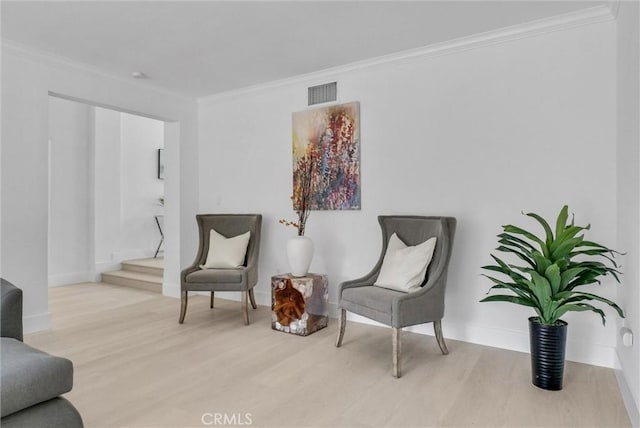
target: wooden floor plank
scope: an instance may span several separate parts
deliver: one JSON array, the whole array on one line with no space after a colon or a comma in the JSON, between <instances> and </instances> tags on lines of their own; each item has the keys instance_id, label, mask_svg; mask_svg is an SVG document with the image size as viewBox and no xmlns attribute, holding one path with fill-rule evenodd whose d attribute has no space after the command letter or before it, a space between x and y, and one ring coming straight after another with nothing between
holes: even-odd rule
<instances>
[{"instance_id":1,"label":"wooden floor plank","mask_svg":"<svg viewBox=\"0 0 640 428\"><path fill-rule=\"evenodd\" d=\"M331 319L329 327L304 338L270 330L271 314L268 307L250 311L251 325L244 326L239 302L216 298L216 309L210 309L208 296L191 296L185 324L178 324L179 300L154 293L104 284L81 284L50 289L50 306L53 318L53 329L25 336L25 342L48 352L70 358L74 362L75 376L74 389L66 395L80 411L87 427L203 427L203 420L224 414L229 422L260 427L289 427L542 426L546 427L569 426L626 427L630 425L612 369L567 362L564 390L556 392L542 391L531 384L528 354L447 340L450 354L443 357L434 338L403 332L403 377L395 380L391 375L391 330L348 322L342 348L334 348L337 323Z\"/></svg>"}]
</instances>

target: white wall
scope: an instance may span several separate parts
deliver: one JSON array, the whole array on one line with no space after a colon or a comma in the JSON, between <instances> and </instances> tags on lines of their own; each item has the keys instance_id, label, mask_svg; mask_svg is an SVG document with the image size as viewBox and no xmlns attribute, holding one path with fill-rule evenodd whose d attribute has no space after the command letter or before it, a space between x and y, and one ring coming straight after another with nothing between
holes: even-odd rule
<instances>
[{"instance_id":1,"label":"white wall","mask_svg":"<svg viewBox=\"0 0 640 428\"><path fill-rule=\"evenodd\" d=\"M617 323L619 327L625 326L634 332L634 343L632 347L624 347L618 334L617 354L621 368L621 390L628 395L625 399L634 426L640 425L640 391L640 296L638 288L640 281L640 176L639 172L640 158L640 109L639 105L640 93L640 8L637 2L621 2L617 20L617 158L618 162L617 177L617 226L618 246L627 253L623 263L624 271L623 286L618 289L617 298L626 314L625 321Z\"/></svg>"},{"instance_id":2,"label":"white wall","mask_svg":"<svg viewBox=\"0 0 640 428\"><path fill-rule=\"evenodd\" d=\"M48 187L47 154L49 93L159 119L174 122L167 125L171 130L168 149L172 156L167 159L167 170L173 172L166 180L168 202L181 201L165 208L165 230L167 234L165 260L165 281L163 289L164 294L179 295L179 268L191 262L197 245L197 235L194 218L198 193L196 148L197 136L197 103L193 100L154 90L131 81L110 76L27 50L3 40L2 51L2 151L1 180L2 210L1 275L24 289L24 319L26 332L47 328L50 324L47 296L47 220L48 216L47 197Z\"/></svg>"},{"instance_id":3,"label":"white wall","mask_svg":"<svg viewBox=\"0 0 640 428\"><path fill-rule=\"evenodd\" d=\"M121 232L122 240L121 247L132 257L144 257L153 256L160 238L154 215L163 213L163 209L159 205L159 199L164 193L164 181L157 178L157 150L164 146L164 123L160 121L122 113L121 118L121 162L122 162L120 187L121 193Z\"/></svg>"},{"instance_id":4,"label":"white wall","mask_svg":"<svg viewBox=\"0 0 640 428\"><path fill-rule=\"evenodd\" d=\"M307 86L337 80L340 102L361 101L362 210L354 212L311 212L307 234L315 240L316 251L311 270L329 273L331 303L336 304L338 283L368 273L380 253L380 236L376 215L394 213L457 216L458 227L450 271L443 328L446 337L528 352L527 317L534 314L525 308L499 303L479 303L491 285L480 276L480 266L487 263L502 224L513 223L536 228L520 211L534 211L551 218L567 203L579 223L592 223L591 238L613 246L616 242L615 65L615 24L610 21L501 42L486 43L430 54L331 73L200 100L199 127L200 212L261 212L264 216L259 285L255 292L262 303L268 304L271 275L288 270L283 244L293 231L278 224L278 218L291 217L291 113L306 108ZM615 339L615 313L608 311L610 321L605 328L596 314L569 314L568 359L613 367ZM606 297L615 297L615 286L608 280L599 291ZM414 331L430 332L431 326L422 326Z\"/></svg>"},{"instance_id":5,"label":"white wall","mask_svg":"<svg viewBox=\"0 0 640 428\"><path fill-rule=\"evenodd\" d=\"M94 237L95 269L97 273L115 269L120 261L114 259L114 253L120 249L121 241L120 227L121 223L121 159L121 113L109 109L94 107L95 117L94 125L95 157L94 178L96 191L94 201Z\"/></svg>"},{"instance_id":6,"label":"white wall","mask_svg":"<svg viewBox=\"0 0 640 428\"><path fill-rule=\"evenodd\" d=\"M93 238L93 212L92 208L93 184L91 177L93 149L92 125L93 117L90 106L54 97L49 97L49 134L50 138L49 157L49 240L48 281L49 285L55 285L86 281L91 278L93 252L89 251Z\"/></svg>"},{"instance_id":7,"label":"white wall","mask_svg":"<svg viewBox=\"0 0 640 428\"><path fill-rule=\"evenodd\" d=\"M46 328L51 323L48 311L47 290L48 253L47 249L48 195L48 95L42 69L35 63L10 57L6 49L2 50L2 187L1 191L2 203L2 240L0 244L2 248L2 277L22 288L24 305L23 311L25 331Z\"/></svg>"}]
</instances>

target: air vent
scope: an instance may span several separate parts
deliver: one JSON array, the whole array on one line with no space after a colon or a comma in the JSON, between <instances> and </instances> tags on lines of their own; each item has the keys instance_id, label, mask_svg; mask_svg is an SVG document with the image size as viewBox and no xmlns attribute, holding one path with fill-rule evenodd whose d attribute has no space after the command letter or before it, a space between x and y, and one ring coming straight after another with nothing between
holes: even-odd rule
<instances>
[{"instance_id":1,"label":"air vent","mask_svg":"<svg viewBox=\"0 0 640 428\"><path fill-rule=\"evenodd\" d=\"M337 82L333 82L325 84L311 87L308 88L308 105L310 106L316 104L330 102L337 100Z\"/></svg>"}]
</instances>

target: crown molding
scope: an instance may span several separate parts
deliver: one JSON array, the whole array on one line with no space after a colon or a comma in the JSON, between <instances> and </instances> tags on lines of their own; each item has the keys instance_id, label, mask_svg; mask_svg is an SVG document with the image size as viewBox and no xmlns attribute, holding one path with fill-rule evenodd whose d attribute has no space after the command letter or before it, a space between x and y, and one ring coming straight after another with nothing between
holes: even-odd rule
<instances>
[{"instance_id":1,"label":"crown molding","mask_svg":"<svg viewBox=\"0 0 640 428\"><path fill-rule=\"evenodd\" d=\"M191 97L149 84L137 82L76 61L67 57L50 54L32 48L11 40L3 38L1 43L2 51L6 50L18 56L55 67L65 67L111 79L119 82L181 99L202 101L224 99L246 94L297 84L311 84L322 83L336 75L373 68L393 63L405 62L451 54L484 47L571 29L582 26L615 20L619 9L620 0L611 0L607 4L499 29L391 54L304 74L215 94L198 97Z\"/></svg>"},{"instance_id":2,"label":"crown molding","mask_svg":"<svg viewBox=\"0 0 640 428\"><path fill-rule=\"evenodd\" d=\"M613 0L610 4L598 6L564 14L473 35L414 49L407 50L388 55L378 57L283 79L211 95L200 97L198 102L224 99L246 94L263 91L296 84L317 84L325 82L329 79L335 79L335 75L373 68L380 66L398 62L406 62L456 53L543 35L555 32L564 31L583 26L615 20L612 8L620 0Z\"/></svg>"},{"instance_id":3,"label":"crown molding","mask_svg":"<svg viewBox=\"0 0 640 428\"><path fill-rule=\"evenodd\" d=\"M620 6L620 1L622 0L610 0L607 4L607 6L610 10L610 12L614 19L617 19Z\"/></svg>"},{"instance_id":4,"label":"crown molding","mask_svg":"<svg viewBox=\"0 0 640 428\"><path fill-rule=\"evenodd\" d=\"M117 81L125 85L130 85L141 89L153 91L167 96L174 97L189 101L193 101L197 98L188 96L149 84L123 77L114 73L110 73L96 67L91 66L60 55L56 55L44 52L14 41L9 39L3 38L1 44L2 53L9 52L18 57L55 68L69 68L83 73L92 74L104 78Z\"/></svg>"}]
</instances>

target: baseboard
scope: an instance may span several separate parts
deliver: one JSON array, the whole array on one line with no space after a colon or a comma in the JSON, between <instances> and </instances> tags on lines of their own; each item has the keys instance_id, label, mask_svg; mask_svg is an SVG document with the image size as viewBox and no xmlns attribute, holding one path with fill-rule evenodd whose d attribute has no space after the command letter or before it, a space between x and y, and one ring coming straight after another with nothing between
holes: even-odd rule
<instances>
[{"instance_id":1,"label":"baseboard","mask_svg":"<svg viewBox=\"0 0 640 428\"><path fill-rule=\"evenodd\" d=\"M489 328L480 326L458 323L449 320L445 317L442 322L443 334L445 338L486 346L526 353L530 353L529 337L528 333L517 330ZM610 368L615 367L615 348L609 346L590 344L578 341L568 340L565 360ZM430 323L405 328L404 330L426 335L434 336L433 327ZM360 322L364 321L376 325L382 324L372 322L365 318L359 317L353 321Z\"/></svg>"},{"instance_id":2,"label":"baseboard","mask_svg":"<svg viewBox=\"0 0 640 428\"><path fill-rule=\"evenodd\" d=\"M111 253L111 260L103 261L95 263L95 273L93 277L93 281L98 282L101 280L101 273L121 269L121 262L127 260L150 258L155 254L155 250L146 250L137 249L133 250L127 250Z\"/></svg>"},{"instance_id":3,"label":"baseboard","mask_svg":"<svg viewBox=\"0 0 640 428\"><path fill-rule=\"evenodd\" d=\"M137 259L148 258L152 257L155 253L155 249L131 249L112 253L112 260L119 262L123 260L132 260Z\"/></svg>"},{"instance_id":4,"label":"baseboard","mask_svg":"<svg viewBox=\"0 0 640 428\"><path fill-rule=\"evenodd\" d=\"M89 282L94 282L94 274L90 272L77 272L73 273L57 275L48 275L48 287L55 287L78 283Z\"/></svg>"},{"instance_id":5,"label":"baseboard","mask_svg":"<svg viewBox=\"0 0 640 428\"><path fill-rule=\"evenodd\" d=\"M456 340L482 345L526 353L530 353L529 336L528 331L497 328L490 328L481 326L458 323L449 320L445 317L442 322L444 337ZM615 348L611 346L584 343L580 341L567 340L566 360L576 362L611 368L615 367ZM433 335L432 327L428 325L420 325L415 328L418 332Z\"/></svg>"},{"instance_id":6,"label":"baseboard","mask_svg":"<svg viewBox=\"0 0 640 428\"><path fill-rule=\"evenodd\" d=\"M162 292L163 296L178 298L180 298L180 284L178 283L168 283L166 280L166 276L163 285Z\"/></svg>"},{"instance_id":7,"label":"baseboard","mask_svg":"<svg viewBox=\"0 0 640 428\"><path fill-rule=\"evenodd\" d=\"M529 353L529 333L516 330L489 328L480 326L451 322L445 317L442 322L444 338L486 346L526 353ZM593 344L585 344L584 342L568 340L565 360L610 368L615 368L615 347ZM423 324L405 328L406 331L432 336L434 335L432 324ZM256 303L263 306L271 306L271 293L255 290ZM355 322L378 326L384 325L352 313L347 313L347 320ZM338 307L336 302L329 302L329 316L336 319L338 315ZM240 293L225 293L224 299L240 301Z\"/></svg>"},{"instance_id":8,"label":"baseboard","mask_svg":"<svg viewBox=\"0 0 640 428\"><path fill-rule=\"evenodd\" d=\"M640 427L640 411L632 393L624 373L620 368L620 364L616 354L616 368L614 371L619 387L630 421L632 426L637 428Z\"/></svg>"},{"instance_id":9,"label":"baseboard","mask_svg":"<svg viewBox=\"0 0 640 428\"><path fill-rule=\"evenodd\" d=\"M28 316L23 317L23 330L24 334L27 334L50 329L51 327L51 312L46 312L46 313Z\"/></svg>"},{"instance_id":10,"label":"baseboard","mask_svg":"<svg viewBox=\"0 0 640 428\"><path fill-rule=\"evenodd\" d=\"M103 262L97 262L95 265L95 272L92 281L97 282L101 282L101 274L104 272L112 271L121 269L121 263L112 261L105 261Z\"/></svg>"},{"instance_id":11,"label":"baseboard","mask_svg":"<svg viewBox=\"0 0 640 428\"><path fill-rule=\"evenodd\" d=\"M454 322L449 320L445 317L442 322L444 338L519 352L529 353L529 336L527 331L491 328ZM568 340L565 360L610 368L615 368L615 347L593 344L587 344L583 342ZM434 336L432 324L423 324L405 328L404 330L420 334ZM347 313L347 320L355 322L378 326L384 325L352 313ZM256 303L267 306L271 306L271 297L270 293L255 291ZM336 319L338 315L338 306L336 302L329 302L329 316ZM239 293L229 298L240 301ZM526 320L522 321L526 324Z\"/></svg>"}]
</instances>

